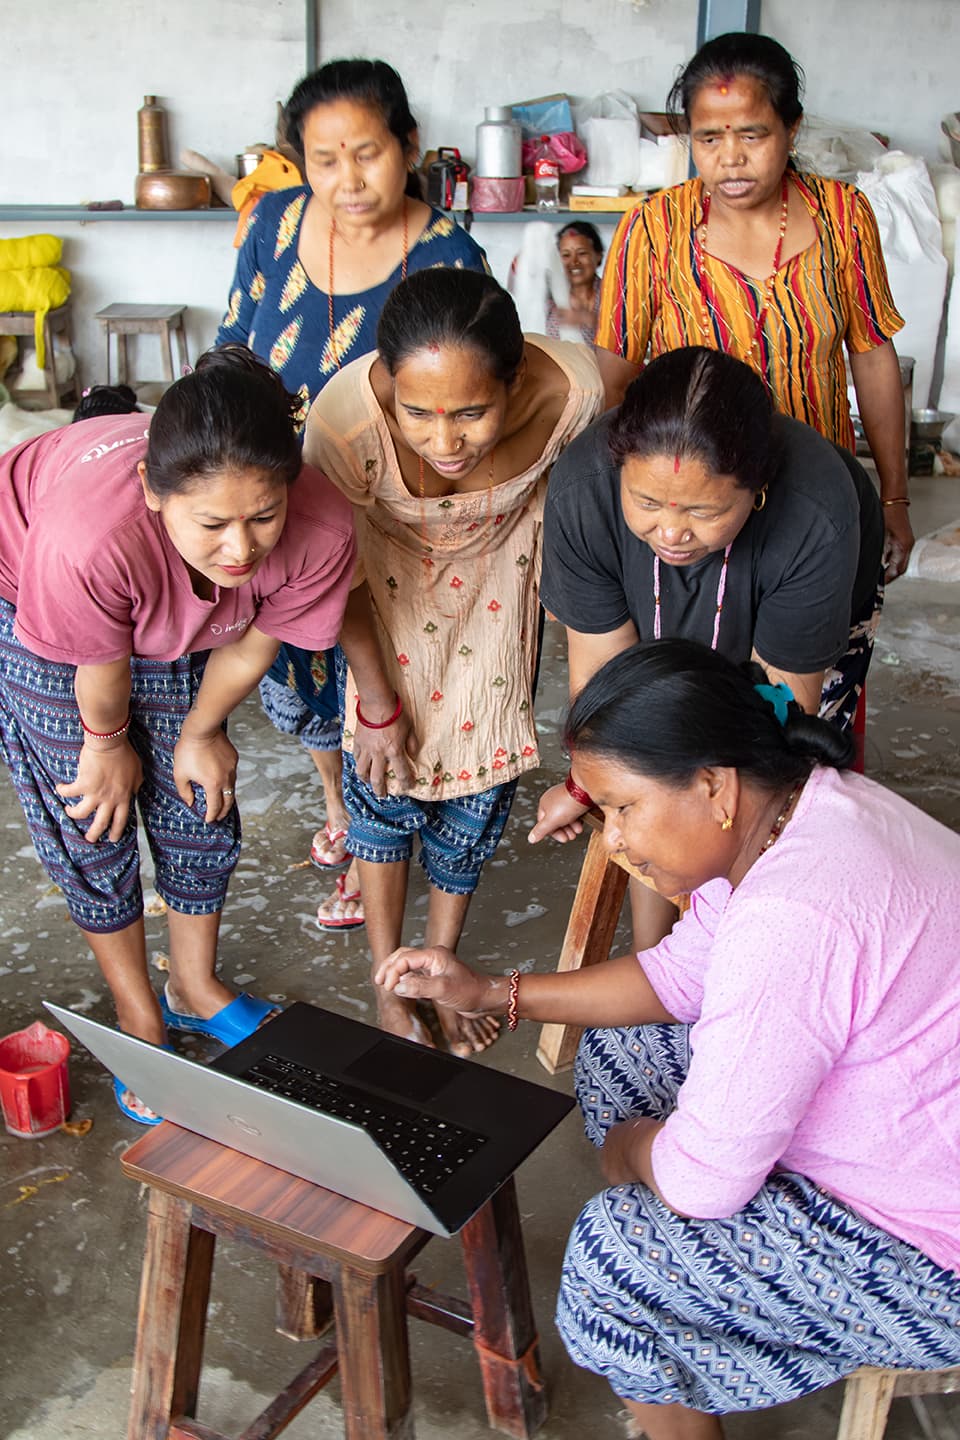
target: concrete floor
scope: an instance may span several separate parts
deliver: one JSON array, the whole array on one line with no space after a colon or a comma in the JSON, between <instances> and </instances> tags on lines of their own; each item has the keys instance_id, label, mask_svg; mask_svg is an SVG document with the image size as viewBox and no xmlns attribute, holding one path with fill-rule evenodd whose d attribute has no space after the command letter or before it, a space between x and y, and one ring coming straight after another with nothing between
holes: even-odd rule
<instances>
[{"instance_id":1,"label":"concrete floor","mask_svg":"<svg viewBox=\"0 0 960 1440\"><path fill-rule=\"evenodd\" d=\"M0 1394L0 1436L13 1440L109 1440L124 1435L146 1198L119 1173L118 1156L141 1132L114 1107L109 1076L77 1045L70 1061L75 1117L92 1117L93 1129L82 1139L59 1132L33 1143L0 1134ZM255 702L247 702L232 729L243 759L240 788L246 843L225 914L221 962L224 978L279 1002L307 999L362 1019L372 1016L363 934L322 935L312 922L322 885L316 871L300 868L319 814L317 785L299 750L270 731ZM867 771L960 830L960 586L901 580L891 589L871 678ZM543 1440L577 1440L588 1430L600 1440L621 1435L617 1403L601 1379L571 1366L552 1328L553 1300L565 1236L581 1203L599 1185L595 1155L572 1116L520 1171L519 1192L551 1404ZM33 855L11 787L0 782L0 827L9 837L0 859L0 992L4 1034L42 1017L40 998L52 998L109 1022L111 1005L89 956ZM468 924L463 955L491 968L549 969L555 964L581 859L581 846L532 849L525 840L542 781L522 783L504 844L485 875ZM304 1362L303 1350L272 1331L273 1284L270 1269L233 1244L220 1244L199 1415L207 1424L236 1434ZM417 1434L478 1440L487 1435L478 1376L469 1345L413 1322L412 1335ZM835 1433L840 1386L786 1407L727 1421L730 1440L826 1440ZM561 767L556 733L565 694L561 636L550 626L539 709L551 775ZM891 1440L960 1434L960 1402L932 1398L919 1416L908 1401L897 1401L887 1433ZM914 524L921 534L960 517L960 480L915 480ZM548 1079L535 1060L536 1027L502 1038L486 1062L565 1089L570 1078ZM342 1435L336 1380L289 1428L291 1440ZM457 1245L436 1240L417 1263L420 1277L455 1292L462 1289ZM409 937L417 937L426 895L418 882L410 898ZM152 957L166 950L164 921L147 920Z\"/></svg>"}]
</instances>

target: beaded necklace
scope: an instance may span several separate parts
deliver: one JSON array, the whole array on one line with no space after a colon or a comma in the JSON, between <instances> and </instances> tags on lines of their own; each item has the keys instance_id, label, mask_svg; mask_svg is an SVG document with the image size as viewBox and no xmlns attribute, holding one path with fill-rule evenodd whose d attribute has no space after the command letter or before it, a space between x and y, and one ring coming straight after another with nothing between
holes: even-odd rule
<instances>
[{"instance_id":1,"label":"beaded necklace","mask_svg":"<svg viewBox=\"0 0 960 1440\"><path fill-rule=\"evenodd\" d=\"M328 257L328 324L331 352L337 369L341 369L341 360L335 332L334 301L334 243L337 233L335 216L330 222ZM405 196L402 207L402 241L401 282L407 278L408 258L408 210Z\"/></svg>"},{"instance_id":2,"label":"beaded necklace","mask_svg":"<svg viewBox=\"0 0 960 1440\"><path fill-rule=\"evenodd\" d=\"M750 345L749 354L758 359L762 340L764 319L772 297L774 283L780 267L784 240L788 218L788 204L789 194L787 177L785 173L782 179L782 200L780 224L771 273L766 279L754 327L754 335ZM703 288L704 264L704 251L711 201L710 192L704 191L701 222L694 232L695 257L701 281L699 291L701 315L701 333L704 345L709 344L710 320Z\"/></svg>"},{"instance_id":3,"label":"beaded necklace","mask_svg":"<svg viewBox=\"0 0 960 1440\"><path fill-rule=\"evenodd\" d=\"M718 643L720 620L723 607L726 586L728 563L733 541L725 548L716 597L716 605L711 649L715 651ZM658 641L661 637L661 608L660 563L659 557L655 553L653 565L654 623L654 638Z\"/></svg>"},{"instance_id":4,"label":"beaded necklace","mask_svg":"<svg viewBox=\"0 0 960 1440\"><path fill-rule=\"evenodd\" d=\"M781 834L790 812L803 787L802 782L794 786L774 822L768 837L758 852L758 858L771 848Z\"/></svg>"}]
</instances>

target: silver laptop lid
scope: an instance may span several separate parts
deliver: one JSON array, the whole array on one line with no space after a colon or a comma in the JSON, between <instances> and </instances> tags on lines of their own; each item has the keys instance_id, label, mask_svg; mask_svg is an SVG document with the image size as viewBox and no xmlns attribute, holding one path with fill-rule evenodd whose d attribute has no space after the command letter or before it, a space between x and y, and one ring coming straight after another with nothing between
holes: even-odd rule
<instances>
[{"instance_id":1,"label":"silver laptop lid","mask_svg":"<svg viewBox=\"0 0 960 1440\"><path fill-rule=\"evenodd\" d=\"M447 1238L451 1234L363 1129L254 1086L174 1052L165 1050L44 1000L45 1008L146 1104L176 1124L392 1216Z\"/></svg>"}]
</instances>

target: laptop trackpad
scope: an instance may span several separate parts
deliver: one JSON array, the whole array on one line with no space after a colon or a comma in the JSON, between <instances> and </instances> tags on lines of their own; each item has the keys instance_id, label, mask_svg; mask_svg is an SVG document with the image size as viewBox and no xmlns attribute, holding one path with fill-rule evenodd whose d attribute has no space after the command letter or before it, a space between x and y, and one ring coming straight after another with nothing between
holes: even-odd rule
<instances>
[{"instance_id":1,"label":"laptop trackpad","mask_svg":"<svg viewBox=\"0 0 960 1440\"><path fill-rule=\"evenodd\" d=\"M449 1058L423 1047L408 1047L385 1038L373 1045L356 1060L344 1068L343 1074L364 1084L419 1102L428 1102L461 1073L461 1067Z\"/></svg>"}]
</instances>

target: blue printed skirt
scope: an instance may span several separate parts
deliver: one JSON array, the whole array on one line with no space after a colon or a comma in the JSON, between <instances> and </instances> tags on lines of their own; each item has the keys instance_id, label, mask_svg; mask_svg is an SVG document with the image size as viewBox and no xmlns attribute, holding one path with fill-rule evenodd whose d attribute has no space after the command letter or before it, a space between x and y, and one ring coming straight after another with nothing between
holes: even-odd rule
<instances>
[{"instance_id":1,"label":"blue printed skirt","mask_svg":"<svg viewBox=\"0 0 960 1440\"><path fill-rule=\"evenodd\" d=\"M556 1322L573 1361L605 1377L619 1397L646 1403L675 1403L717 1415L774 1406L829 1385L862 1365L930 1369L960 1364L960 1277L851 1211L803 1176L776 1171L747 1206L728 1219L700 1220L676 1216L644 1184L615 1185L592 1198L580 1213L567 1244ZM631 1115L666 1117L689 1065L688 1028L680 1024L585 1032L578 1057L576 1085L589 1139L599 1146L608 1128Z\"/></svg>"}]
</instances>

